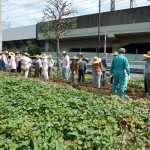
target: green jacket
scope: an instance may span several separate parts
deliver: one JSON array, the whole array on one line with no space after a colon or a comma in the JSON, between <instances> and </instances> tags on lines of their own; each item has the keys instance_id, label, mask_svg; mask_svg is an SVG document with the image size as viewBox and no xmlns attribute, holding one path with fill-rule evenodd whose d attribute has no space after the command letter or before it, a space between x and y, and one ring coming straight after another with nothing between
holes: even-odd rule
<instances>
[{"instance_id":1,"label":"green jacket","mask_svg":"<svg viewBox=\"0 0 150 150\"><path fill-rule=\"evenodd\" d=\"M121 71L126 71L129 77L130 75L130 71L128 59L122 54L119 54L117 57L116 55L112 61L110 72L110 74L113 74L113 71L115 70L118 71L116 70Z\"/></svg>"}]
</instances>

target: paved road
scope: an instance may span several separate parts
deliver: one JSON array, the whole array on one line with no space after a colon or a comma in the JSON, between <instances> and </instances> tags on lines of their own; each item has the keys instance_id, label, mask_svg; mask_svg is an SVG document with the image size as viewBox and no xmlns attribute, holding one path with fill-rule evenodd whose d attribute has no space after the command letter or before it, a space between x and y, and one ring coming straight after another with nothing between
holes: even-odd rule
<instances>
[{"instance_id":1,"label":"paved road","mask_svg":"<svg viewBox=\"0 0 150 150\"><path fill-rule=\"evenodd\" d=\"M137 74L131 73L130 77L131 75L131 80L143 80L143 74Z\"/></svg>"}]
</instances>

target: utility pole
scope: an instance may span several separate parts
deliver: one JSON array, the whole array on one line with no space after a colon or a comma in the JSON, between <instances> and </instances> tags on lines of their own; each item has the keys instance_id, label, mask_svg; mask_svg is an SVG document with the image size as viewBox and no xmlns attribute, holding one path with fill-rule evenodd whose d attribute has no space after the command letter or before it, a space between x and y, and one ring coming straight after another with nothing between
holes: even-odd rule
<instances>
[{"instance_id":1,"label":"utility pole","mask_svg":"<svg viewBox=\"0 0 150 150\"><path fill-rule=\"evenodd\" d=\"M0 0L0 51L2 51L2 0Z\"/></svg>"},{"instance_id":2,"label":"utility pole","mask_svg":"<svg viewBox=\"0 0 150 150\"><path fill-rule=\"evenodd\" d=\"M133 0L130 0L130 8L133 8Z\"/></svg>"},{"instance_id":3,"label":"utility pole","mask_svg":"<svg viewBox=\"0 0 150 150\"><path fill-rule=\"evenodd\" d=\"M111 0L111 11L115 11L115 0Z\"/></svg>"},{"instance_id":4,"label":"utility pole","mask_svg":"<svg viewBox=\"0 0 150 150\"><path fill-rule=\"evenodd\" d=\"M104 45L104 53L106 53L106 43L107 37L107 33L105 32Z\"/></svg>"},{"instance_id":5,"label":"utility pole","mask_svg":"<svg viewBox=\"0 0 150 150\"><path fill-rule=\"evenodd\" d=\"M100 57L100 30L101 16L101 0L99 0L99 8L98 21L98 57Z\"/></svg>"}]
</instances>

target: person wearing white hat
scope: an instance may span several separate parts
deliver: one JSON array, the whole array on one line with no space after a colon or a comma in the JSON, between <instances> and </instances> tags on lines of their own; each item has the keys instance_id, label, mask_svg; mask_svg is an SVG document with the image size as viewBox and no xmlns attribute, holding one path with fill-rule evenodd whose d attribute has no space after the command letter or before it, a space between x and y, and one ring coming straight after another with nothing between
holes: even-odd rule
<instances>
[{"instance_id":1,"label":"person wearing white hat","mask_svg":"<svg viewBox=\"0 0 150 150\"><path fill-rule=\"evenodd\" d=\"M101 58L95 57L92 59L92 83L93 87L98 88L102 87L101 86L101 81L102 69Z\"/></svg>"},{"instance_id":2,"label":"person wearing white hat","mask_svg":"<svg viewBox=\"0 0 150 150\"><path fill-rule=\"evenodd\" d=\"M48 62L47 58L48 58L45 53L44 55L43 53L42 58L42 65L43 71L44 79L48 80L49 79L48 74Z\"/></svg>"},{"instance_id":3,"label":"person wearing white hat","mask_svg":"<svg viewBox=\"0 0 150 150\"><path fill-rule=\"evenodd\" d=\"M9 53L10 59L9 60L11 71L11 73L15 73L16 71L17 66L16 63L15 58L15 54L12 52Z\"/></svg>"},{"instance_id":4,"label":"person wearing white hat","mask_svg":"<svg viewBox=\"0 0 150 150\"><path fill-rule=\"evenodd\" d=\"M87 66L88 60L87 58L82 58L82 59L78 61L79 65L78 76L78 82L81 82L81 80L83 84L85 79L85 74L87 70Z\"/></svg>"},{"instance_id":5,"label":"person wearing white hat","mask_svg":"<svg viewBox=\"0 0 150 150\"><path fill-rule=\"evenodd\" d=\"M39 79L40 75L40 63L42 63L40 57L39 59L39 55L36 55L35 58L36 58L34 63L35 65L35 77L38 77Z\"/></svg>"},{"instance_id":6,"label":"person wearing white hat","mask_svg":"<svg viewBox=\"0 0 150 150\"><path fill-rule=\"evenodd\" d=\"M75 55L74 57L70 59L72 61L70 65L71 77L71 83L76 84L77 84L77 76L76 78L78 71L79 66L78 61L79 60Z\"/></svg>"},{"instance_id":7,"label":"person wearing white hat","mask_svg":"<svg viewBox=\"0 0 150 150\"><path fill-rule=\"evenodd\" d=\"M25 78L28 78L29 69L31 62L32 64L30 57L29 59L29 54L28 53L24 53L20 60L21 62L21 67L22 73Z\"/></svg>"},{"instance_id":8,"label":"person wearing white hat","mask_svg":"<svg viewBox=\"0 0 150 150\"><path fill-rule=\"evenodd\" d=\"M147 52L149 53L142 55L144 56L144 60L146 61L144 73L145 81L145 90L147 93L147 97L150 98L150 51Z\"/></svg>"},{"instance_id":9,"label":"person wearing white hat","mask_svg":"<svg viewBox=\"0 0 150 150\"><path fill-rule=\"evenodd\" d=\"M15 54L15 59L17 67L17 69L16 69L18 73L21 73L21 61L20 60L21 56L18 50Z\"/></svg>"},{"instance_id":10,"label":"person wearing white hat","mask_svg":"<svg viewBox=\"0 0 150 150\"><path fill-rule=\"evenodd\" d=\"M1 53L2 59L1 57L2 62L1 63L2 71L6 71L6 65L8 60L7 59L6 53L3 49Z\"/></svg>"},{"instance_id":11,"label":"person wearing white hat","mask_svg":"<svg viewBox=\"0 0 150 150\"><path fill-rule=\"evenodd\" d=\"M83 57L83 54L81 52L77 54L77 56L79 59L79 61L81 61Z\"/></svg>"},{"instance_id":12,"label":"person wearing white hat","mask_svg":"<svg viewBox=\"0 0 150 150\"><path fill-rule=\"evenodd\" d=\"M67 51L63 51L62 53L63 57L63 61L62 70L62 76L63 80L67 80L66 81L68 80L69 68L70 64L69 57L66 52Z\"/></svg>"},{"instance_id":13,"label":"person wearing white hat","mask_svg":"<svg viewBox=\"0 0 150 150\"><path fill-rule=\"evenodd\" d=\"M50 56L49 54L48 59L48 76L51 78L53 78L53 73L54 65L54 61L51 54Z\"/></svg>"}]
</instances>

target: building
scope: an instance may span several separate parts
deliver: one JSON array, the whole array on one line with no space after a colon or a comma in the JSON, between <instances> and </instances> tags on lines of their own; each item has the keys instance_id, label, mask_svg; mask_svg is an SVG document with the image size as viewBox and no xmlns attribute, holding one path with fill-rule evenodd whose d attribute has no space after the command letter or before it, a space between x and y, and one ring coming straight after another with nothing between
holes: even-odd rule
<instances>
[{"instance_id":1,"label":"building","mask_svg":"<svg viewBox=\"0 0 150 150\"><path fill-rule=\"evenodd\" d=\"M129 9L121 10L114 11L101 13L100 40L101 38L100 47L100 53L103 53L104 49L104 36L107 32L107 52L110 59L112 58L111 53L116 50L120 47L126 48L127 52L126 57L135 64L139 62L141 65L143 57L141 54L147 53L148 50L150 50L150 6L144 6L146 7L141 7ZM86 57L92 57L97 55L98 49L98 14L91 14L77 17L77 29L72 32L61 38L60 45L60 51L64 50L68 51L69 55L72 56L76 55L78 51L79 52L85 53ZM3 30L3 49L15 51L18 50L28 50L27 45L27 40L32 40L37 46L40 49L46 53L52 53L56 57L55 49L56 49L54 44L50 42L43 38L41 31L40 23L37 24L18 28L10 29Z\"/></svg>"}]
</instances>

